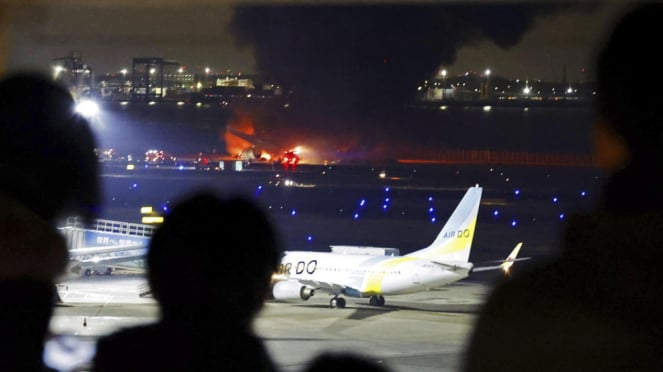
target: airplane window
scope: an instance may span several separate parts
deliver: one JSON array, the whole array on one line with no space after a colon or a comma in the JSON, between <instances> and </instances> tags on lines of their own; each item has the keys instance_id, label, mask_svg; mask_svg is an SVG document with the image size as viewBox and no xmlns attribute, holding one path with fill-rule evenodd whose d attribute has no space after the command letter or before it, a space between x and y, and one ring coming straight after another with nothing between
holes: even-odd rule
<instances>
[{"instance_id":1,"label":"airplane window","mask_svg":"<svg viewBox=\"0 0 663 372\"><path fill-rule=\"evenodd\" d=\"M300 370L318 350L354 350L380 360L395 371L413 370L416 356L427 355L428 369L456 369L478 311L494 283L557 257L567 216L593 208L604 178L593 155L591 129L595 119L595 53L609 27L628 2L451 1L447 2L353 1L311 2L171 0L147 3L104 0L59 2L6 0L0 6L0 53L3 72L32 68L46 73L70 91L96 134L104 195L101 223L119 223L115 232L82 230L74 221L63 221L60 227L84 232L86 237L70 247L75 262L58 292L65 306L57 307L50 328L58 336L46 351L58 350L46 359L56 368L68 369L80 354L88 364L97 338L124 327L158 321L158 306L147 289L143 256L150 238L142 233L156 227L180 196L201 188L248 195L270 213L282 237L285 255L300 251L332 254L354 260L330 262L318 257L319 268L303 275L324 274L324 279L298 282L296 301L269 300L256 322L256 329L283 370ZM394 328L391 340L377 339L366 318ZM280 266L278 273L297 276L290 268L311 260L297 257ZM477 204L472 225L454 215ZM430 314L452 313L459 321L452 325ZM425 272L408 265L414 260L427 260ZM333 331L327 327L330 316L338 320ZM74 346L68 356L62 340ZM303 354L301 340L312 340ZM219 271L233 262L218 262ZM494 270L473 270L481 264ZM281 353L291 347L299 353Z\"/></svg>"}]
</instances>

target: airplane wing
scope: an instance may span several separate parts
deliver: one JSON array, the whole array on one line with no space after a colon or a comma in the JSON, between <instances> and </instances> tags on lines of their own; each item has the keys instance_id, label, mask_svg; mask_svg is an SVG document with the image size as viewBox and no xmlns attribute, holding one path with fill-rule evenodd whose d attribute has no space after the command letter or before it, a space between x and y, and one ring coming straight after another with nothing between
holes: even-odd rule
<instances>
[{"instance_id":1,"label":"airplane wing","mask_svg":"<svg viewBox=\"0 0 663 372\"><path fill-rule=\"evenodd\" d=\"M516 258L521 248L523 243L519 242L511 252L505 260L489 261L485 263L499 263L499 265L483 266L477 266L473 267L472 271L476 272L481 271L495 270L500 269L508 274L511 267L517 261L527 260L532 257L528 257Z\"/></svg>"},{"instance_id":2,"label":"airplane wing","mask_svg":"<svg viewBox=\"0 0 663 372\"><path fill-rule=\"evenodd\" d=\"M440 266L449 271L465 270L469 270L473 266L465 262L449 263L450 262L444 263L446 262L431 261L432 263ZM494 261L497 262L503 262L501 261Z\"/></svg>"}]
</instances>

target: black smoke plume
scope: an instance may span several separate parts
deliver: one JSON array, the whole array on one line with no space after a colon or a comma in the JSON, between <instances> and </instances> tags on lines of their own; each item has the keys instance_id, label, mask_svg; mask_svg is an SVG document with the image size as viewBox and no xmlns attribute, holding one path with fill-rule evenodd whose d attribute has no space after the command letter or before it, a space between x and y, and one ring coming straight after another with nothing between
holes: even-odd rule
<instances>
[{"instance_id":1,"label":"black smoke plume","mask_svg":"<svg viewBox=\"0 0 663 372\"><path fill-rule=\"evenodd\" d=\"M281 81L293 91L293 107L299 114L288 119L301 130L314 126L318 134L343 133L347 141L353 134L380 142L380 134L398 131L395 127L401 126L392 113L412 101L416 94L417 86L432 76L441 65L451 65L454 61L456 52L465 45L487 39L504 49L516 45L535 22L538 17L566 9L572 5L556 3L503 3L453 4L328 5L262 5L236 6L230 28L239 45L253 49L259 73ZM373 130L372 135L366 135L366 129Z\"/></svg>"}]
</instances>

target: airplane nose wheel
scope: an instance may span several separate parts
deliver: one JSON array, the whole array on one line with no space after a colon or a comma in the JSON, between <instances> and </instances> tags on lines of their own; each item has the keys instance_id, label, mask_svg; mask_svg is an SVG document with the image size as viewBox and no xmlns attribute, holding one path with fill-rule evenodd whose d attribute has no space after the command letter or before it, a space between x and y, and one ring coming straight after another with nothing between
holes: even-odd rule
<instances>
[{"instance_id":1,"label":"airplane nose wheel","mask_svg":"<svg viewBox=\"0 0 663 372\"><path fill-rule=\"evenodd\" d=\"M346 300L344 298L340 297L333 297L330 301L330 305L329 303L330 308L345 308L346 304Z\"/></svg>"}]
</instances>

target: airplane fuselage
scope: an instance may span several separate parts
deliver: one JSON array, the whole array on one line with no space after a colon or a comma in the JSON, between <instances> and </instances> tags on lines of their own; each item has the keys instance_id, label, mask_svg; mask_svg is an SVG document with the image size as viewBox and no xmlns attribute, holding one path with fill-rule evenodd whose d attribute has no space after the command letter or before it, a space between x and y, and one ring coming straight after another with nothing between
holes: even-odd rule
<instances>
[{"instance_id":1,"label":"airplane fuselage","mask_svg":"<svg viewBox=\"0 0 663 372\"><path fill-rule=\"evenodd\" d=\"M339 289L337 294L343 294L354 297L363 297L381 295L407 294L442 286L467 277L472 264L461 263L457 266L443 265L428 260L405 256L388 256L350 255L322 252L311 252L293 251L287 253L282 259L279 273L291 280L297 280L301 282L342 284L345 290Z\"/></svg>"}]
</instances>

